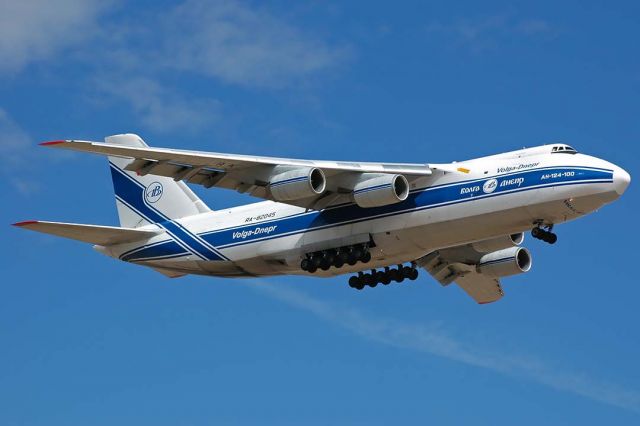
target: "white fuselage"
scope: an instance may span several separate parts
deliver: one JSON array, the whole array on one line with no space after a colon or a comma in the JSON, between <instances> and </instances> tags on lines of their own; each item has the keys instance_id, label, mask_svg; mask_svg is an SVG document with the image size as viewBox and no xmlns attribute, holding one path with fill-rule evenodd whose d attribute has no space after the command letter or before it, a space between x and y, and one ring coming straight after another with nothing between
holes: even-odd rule
<instances>
[{"instance_id":1,"label":"white fuselage","mask_svg":"<svg viewBox=\"0 0 640 426\"><path fill-rule=\"evenodd\" d=\"M539 147L451 164L454 171L440 171L412 183L408 200L383 207L361 208L352 203L335 206L319 211L268 201L172 220L175 232L157 235L143 244L139 243L95 248L109 255L127 261L178 272L222 276L252 276L286 274L309 274L300 269L300 261L307 253L366 242L373 242L371 263L317 271L314 275L329 276L413 261L436 249L460 245L493 237L531 230L537 223L557 224L585 215L618 198L629 184L629 175L622 169L606 161L582 154L549 153L549 147Z\"/></svg>"}]
</instances>

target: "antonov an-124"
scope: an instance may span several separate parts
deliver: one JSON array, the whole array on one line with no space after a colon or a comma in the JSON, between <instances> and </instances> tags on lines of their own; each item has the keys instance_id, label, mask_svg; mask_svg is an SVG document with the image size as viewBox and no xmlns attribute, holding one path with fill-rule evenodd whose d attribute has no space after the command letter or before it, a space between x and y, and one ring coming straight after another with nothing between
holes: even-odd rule
<instances>
[{"instance_id":1,"label":"antonov an-124","mask_svg":"<svg viewBox=\"0 0 640 426\"><path fill-rule=\"evenodd\" d=\"M551 144L448 164L407 164L301 160L148 147L140 137L131 133L107 137L104 143L73 140L46 142L42 146L107 155L113 182L120 227L41 221L21 221L15 226L94 244L96 251L126 262L147 266L171 278L191 274L225 277L255 277L292 274L317 278L349 274L348 285L356 290L417 279L420 267L444 287L456 283L479 304L494 302L503 297L501 278L530 271L532 260L530 252L521 246L525 232L552 245L558 240L553 226L588 214L620 197L631 182L628 172L610 162L580 153L567 144ZM231 189L267 200L224 210L211 210L185 183Z\"/></svg>"}]
</instances>

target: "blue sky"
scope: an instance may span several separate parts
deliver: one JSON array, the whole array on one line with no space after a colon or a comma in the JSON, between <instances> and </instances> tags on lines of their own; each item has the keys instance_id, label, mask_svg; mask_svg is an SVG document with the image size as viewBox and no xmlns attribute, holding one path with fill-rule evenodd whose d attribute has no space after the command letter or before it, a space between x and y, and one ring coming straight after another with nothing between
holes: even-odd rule
<instances>
[{"instance_id":1,"label":"blue sky","mask_svg":"<svg viewBox=\"0 0 640 426\"><path fill-rule=\"evenodd\" d=\"M640 126L640 5L636 2L348 2L215 2L33 0L17 2L0 1L0 130L2 222L43 219L115 225L118 221L105 159L43 149L36 142L66 138L99 140L112 133L137 132L151 145L306 158L410 162L447 162L560 140L615 163L638 177ZM290 277L239 281L200 277L170 280L152 271L107 259L86 245L4 226L0 296L0 425L220 424L488 424L637 424L640 420L640 342L637 317L640 288L634 267L639 257L637 223L638 193L634 182L619 201L586 218L557 227L560 243L552 247L530 238L525 242L535 258L532 272L505 281L506 298L495 304L478 307L457 288L442 288L423 273L418 282L358 292L347 287L345 278L322 280ZM195 189L214 209L250 202L249 198L221 190Z\"/></svg>"}]
</instances>

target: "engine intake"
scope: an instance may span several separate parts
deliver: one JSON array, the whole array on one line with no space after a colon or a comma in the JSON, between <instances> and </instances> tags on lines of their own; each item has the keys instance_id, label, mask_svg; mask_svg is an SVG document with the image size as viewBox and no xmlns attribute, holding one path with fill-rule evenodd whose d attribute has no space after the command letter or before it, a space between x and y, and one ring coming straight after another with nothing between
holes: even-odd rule
<instances>
[{"instance_id":1,"label":"engine intake","mask_svg":"<svg viewBox=\"0 0 640 426\"><path fill-rule=\"evenodd\" d=\"M326 179L324 174L321 169L315 168L299 168L280 173L270 178L269 188L274 199L279 201L283 201L307 198L320 195L325 191L326 185Z\"/></svg>"},{"instance_id":2,"label":"engine intake","mask_svg":"<svg viewBox=\"0 0 640 426\"><path fill-rule=\"evenodd\" d=\"M499 277L503 277L528 272L532 264L532 259L528 250L521 247L512 247L506 249L495 251L484 255L477 264L477 271L488 276Z\"/></svg>"},{"instance_id":3,"label":"engine intake","mask_svg":"<svg viewBox=\"0 0 640 426\"><path fill-rule=\"evenodd\" d=\"M353 198L356 204L361 207L366 208L383 206L397 203L407 199L409 192L409 185L407 179L402 175L397 174L393 175L387 174L378 175L367 179L367 174L363 174L363 179L354 186L353 193Z\"/></svg>"}]
</instances>

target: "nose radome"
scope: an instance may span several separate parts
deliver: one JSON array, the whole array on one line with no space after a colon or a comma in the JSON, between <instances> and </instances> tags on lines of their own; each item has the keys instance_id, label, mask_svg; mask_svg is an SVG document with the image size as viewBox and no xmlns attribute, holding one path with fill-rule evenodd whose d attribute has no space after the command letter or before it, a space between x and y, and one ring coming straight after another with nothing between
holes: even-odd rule
<instances>
[{"instance_id":1,"label":"nose radome","mask_svg":"<svg viewBox=\"0 0 640 426\"><path fill-rule=\"evenodd\" d=\"M614 184L616 192L620 195L624 193L630 183L630 174L620 167L616 167L614 170Z\"/></svg>"}]
</instances>

